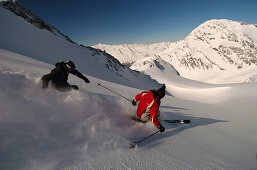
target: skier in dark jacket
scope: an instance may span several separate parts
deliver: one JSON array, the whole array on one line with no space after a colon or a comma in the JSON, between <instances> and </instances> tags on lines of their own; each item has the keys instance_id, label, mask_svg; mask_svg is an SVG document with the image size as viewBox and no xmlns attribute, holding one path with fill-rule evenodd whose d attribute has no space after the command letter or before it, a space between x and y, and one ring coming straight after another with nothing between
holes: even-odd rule
<instances>
[{"instance_id":1,"label":"skier in dark jacket","mask_svg":"<svg viewBox=\"0 0 257 170\"><path fill-rule=\"evenodd\" d=\"M50 81L53 88L56 88L57 90L64 91L68 91L72 89L77 90L78 90L78 86L76 85L71 85L67 82L69 73L73 74L82 79L87 83L90 83L90 81L78 71L75 68L75 64L71 61L67 61L69 62L59 62L55 64L56 69L55 67L51 72L51 73L44 75L42 78L43 83L42 84L42 88L44 89L48 88L48 85Z\"/></svg>"}]
</instances>

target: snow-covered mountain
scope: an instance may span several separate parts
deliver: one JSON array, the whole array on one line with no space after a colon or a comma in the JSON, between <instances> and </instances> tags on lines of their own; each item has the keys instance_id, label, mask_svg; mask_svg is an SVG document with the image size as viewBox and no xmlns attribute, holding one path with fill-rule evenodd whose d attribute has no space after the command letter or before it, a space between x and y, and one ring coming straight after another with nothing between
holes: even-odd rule
<instances>
[{"instance_id":1,"label":"snow-covered mountain","mask_svg":"<svg viewBox=\"0 0 257 170\"><path fill-rule=\"evenodd\" d=\"M58 30L54 27L48 24L43 20L39 17L34 14L28 9L21 5L19 1L13 0L3 0L1 1L0 2L0 6L1 6L6 9L11 11L16 15L21 17L27 21L28 22L32 24L41 29L43 29L47 30L52 33L56 35L57 36L62 37L71 42L74 43L68 36L66 36L63 34Z\"/></svg>"},{"instance_id":2,"label":"snow-covered mountain","mask_svg":"<svg viewBox=\"0 0 257 170\"><path fill-rule=\"evenodd\" d=\"M23 6L17 1L0 1L0 19L1 23L0 30L0 48L23 55L36 59L39 59L44 62L50 63L54 65L57 62L71 60L75 63L79 71L81 71L89 75L93 75L104 80L123 83L126 84L130 82L132 87L144 88L142 86L138 87L137 80L144 79L146 83L152 85L152 79L148 76L132 70L122 64L114 57L100 50L76 44L66 36L61 33L55 28L45 22Z\"/></svg>"},{"instance_id":3,"label":"snow-covered mountain","mask_svg":"<svg viewBox=\"0 0 257 170\"><path fill-rule=\"evenodd\" d=\"M247 82L257 82L257 75L254 75L250 77L246 80L244 81Z\"/></svg>"},{"instance_id":4,"label":"snow-covered mountain","mask_svg":"<svg viewBox=\"0 0 257 170\"><path fill-rule=\"evenodd\" d=\"M141 71L145 71L151 69L155 69L155 71L160 71L171 72L169 73L174 74L179 75L179 74L175 68L171 65L163 60L159 57L146 57L148 58L143 58L135 62L131 67L131 69Z\"/></svg>"},{"instance_id":5,"label":"snow-covered mountain","mask_svg":"<svg viewBox=\"0 0 257 170\"><path fill-rule=\"evenodd\" d=\"M257 62L257 25L250 24L222 19L223 20L211 20L202 24L190 33L185 39L178 42L166 42L147 45L130 44L126 45L109 45L99 44L92 47L104 50L118 59L122 63L131 66L135 62L142 58L158 56L175 67L182 76L193 79L202 81L212 77L214 72L221 74L235 72L239 75L244 69L248 69L252 68L256 72ZM241 82L252 75L246 75L238 80L233 80L236 82ZM206 72L206 75L211 74L203 79L202 72ZM134 65L132 68L138 70Z\"/></svg>"}]
</instances>

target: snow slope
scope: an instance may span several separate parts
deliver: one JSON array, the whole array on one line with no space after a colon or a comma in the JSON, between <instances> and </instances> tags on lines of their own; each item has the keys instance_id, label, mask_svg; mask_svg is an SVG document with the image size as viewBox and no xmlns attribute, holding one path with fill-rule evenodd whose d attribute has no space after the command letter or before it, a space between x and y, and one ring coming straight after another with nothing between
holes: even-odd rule
<instances>
[{"instance_id":1,"label":"snow slope","mask_svg":"<svg viewBox=\"0 0 257 170\"><path fill-rule=\"evenodd\" d=\"M168 85L168 90L176 97L166 96L163 101L160 108L161 114L161 119L192 119L193 123L189 125L172 125L163 123L166 129L165 133L157 135L141 143L134 149L128 149L130 141L138 140L158 130L151 123L143 124L135 122L128 118L137 111L127 100L115 95L96 85L99 82L131 99L142 90L140 90L104 81L90 76L91 84L85 86L80 80L73 77L69 82L79 85L81 91L72 91L65 94L52 89L42 90L39 78L43 72L52 68L49 64L4 50L0 50L0 105L1 109L0 116L0 153L0 169L256 169L257 165L256 155L257 151L256 112L256 83L221 85L211 85L183 79L174 74ZM144 80L139 83L144 84Z\"/></svg>"}]
</instances>

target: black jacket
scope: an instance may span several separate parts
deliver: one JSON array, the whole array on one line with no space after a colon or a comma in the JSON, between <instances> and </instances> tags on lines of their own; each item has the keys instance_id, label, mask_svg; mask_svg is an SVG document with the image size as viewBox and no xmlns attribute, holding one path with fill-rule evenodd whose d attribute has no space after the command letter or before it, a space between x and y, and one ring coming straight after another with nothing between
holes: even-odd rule
<instances>
[{"instance_id":1,"label":"black jacket","mask_svg":"<svg viewBox=\"0 0 257 170\"><path fill-rule=\"evenodd\" d=\"M48 87L49 81L51 81L51 85L55 88L60 89L71 88L72 86L67 82L69 73L73 74L82 79L87 83L90 83L90 81L78 71L75 69L70 72L69 72L67 67L65 63L63 62L59 62L61 63L56 63L55 66L56 68L52 70L50 74L47 74L42 77L42 82L43 80L42 87L43 89Z\"/></svg>"}]
</instances>

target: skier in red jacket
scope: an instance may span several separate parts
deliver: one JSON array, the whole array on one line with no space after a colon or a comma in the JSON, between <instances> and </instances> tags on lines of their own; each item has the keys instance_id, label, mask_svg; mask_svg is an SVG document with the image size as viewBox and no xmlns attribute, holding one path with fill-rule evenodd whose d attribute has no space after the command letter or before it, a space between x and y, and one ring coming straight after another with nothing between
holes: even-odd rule
<instances>
[{"instance_id":1,"label":"skier in red jacket","mask_svg":"<svg viewBox=\"0 0 257 170\"><path fill-rule=\"evenodd\" d=\"M138 107L137 110L137 115L140 120L145 123L151 120L156 127L160 129L160 132L164 132L165 130L165 129L160 123L158 119L159 115L159 108L161 101L161 100L165 95L165 88L166 90L165 84L164 86L157 90L155 90L145 91L135 96L135 97L132 102L132 103L135 107L138 101L139 101Z\"/></svg>"}]
</instances>

